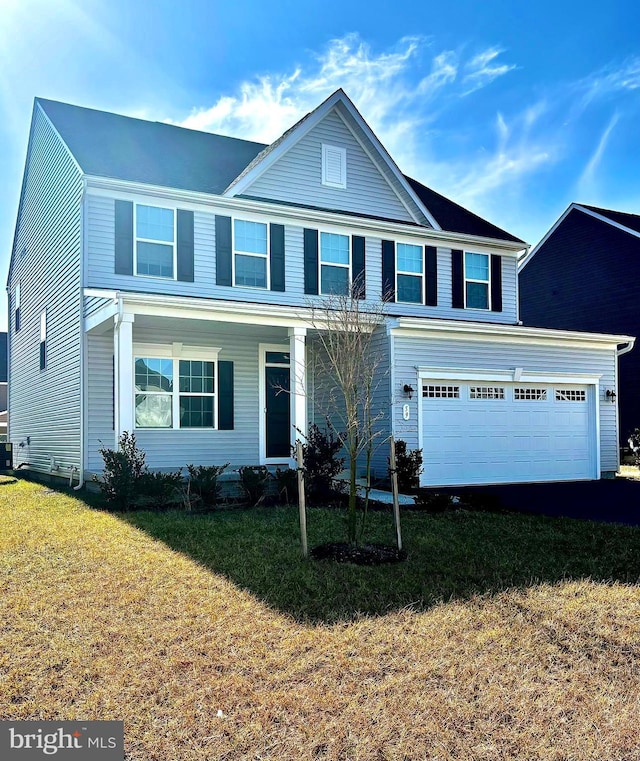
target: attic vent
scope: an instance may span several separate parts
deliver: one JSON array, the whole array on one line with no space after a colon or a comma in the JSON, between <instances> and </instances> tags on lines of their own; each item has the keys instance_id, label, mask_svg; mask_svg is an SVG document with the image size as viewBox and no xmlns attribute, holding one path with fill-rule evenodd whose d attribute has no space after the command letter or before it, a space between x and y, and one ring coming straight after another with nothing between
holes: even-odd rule
<instances>
[{"instance_id":1,"label":"attic vent","mask_svg":"<svg viewBox=\"0 0 640 761\"><path fill-rule=\"evenodd\" d=\"M327 186L339 188L346 188L346 149L334 146L322 144L322 184Z\"/></svg>"}]
</instances>

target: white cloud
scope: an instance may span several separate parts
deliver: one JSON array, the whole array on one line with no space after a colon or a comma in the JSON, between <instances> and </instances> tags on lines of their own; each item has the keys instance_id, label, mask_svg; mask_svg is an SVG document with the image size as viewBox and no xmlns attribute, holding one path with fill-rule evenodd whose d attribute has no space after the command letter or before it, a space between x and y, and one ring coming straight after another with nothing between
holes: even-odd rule
<instances>
[{"instance_id":1,"label":"white cloud","mask_svg":"<svg viewBox=\"0 0 640 761\"><path fill-rule=\"evenodd\" d=\"M513 64L499 64L495 63L495 59L504 51L496 47L492 47L478 54L465 65L465 73L462 81L467 87L465 94L469 94L488 85L496 79L511 71L517 67Z\"/></svg>"},{"instance_id":2,"label":"white cloud","mask_svg":"<svg viewBox=\"0 0 640 761\"><path fill-rule=\"evenodd\" d=\"M597 192L596 181L597 171L601 163L611 134L619 120L620 116L617 111L611 118L603 131L593 152L583 170L578 180L576 188L576 197L585 202Z\"/></svg>"}]
</instances>

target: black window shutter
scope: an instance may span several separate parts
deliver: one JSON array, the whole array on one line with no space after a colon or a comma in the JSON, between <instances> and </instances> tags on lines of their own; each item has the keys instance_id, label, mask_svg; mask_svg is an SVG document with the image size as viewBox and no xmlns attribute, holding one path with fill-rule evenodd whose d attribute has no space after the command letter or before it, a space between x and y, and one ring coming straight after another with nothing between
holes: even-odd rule
<instances>
[{"instance_id":1,"label":"black window shutter","mask_svg":"<svg viewBox=\"0 0 640 761\"><path fill-rule=\"evenodd\" d=\"M215 222L216 262L216 281L217 285L226 286L232 286L232 252L231 217L215 215Z\"/></svg>"},{"instance_id":2,"label":"black window shutter","mask_svg":"<svg viewBox=\"0 0 640 761\"><path fill-rule=\"evenodd\" d=\"M365 237L353 235L352 238L352 294L353 298L362 299L366 299L366 281L365 258Z\"/></svg>"},{"instance_id":3,"label":"black window shutter","mask_svg":"<svg viewBox=\"0 0 640 761\"><path fill-rule=\"evenodd\" d=\"M425 302L426 306L437 306L437 249L433 246L425 246L425 271L426 275Z\"/></svg>"},{"instance_id":4,"label":"black window shutter","mask_svg":"<svg viewBox=\"0 0 640 761\"><path fill-rule=\"evenodd\" d=\"M271 278L270 289L273 291L285 291L285 248L284 225L278 224L270 224L270 274Z\"/></svg>"},{"instance_id":5,"label":"black window shutter","mask_svg":"<svg viewBox=\"0 0 640 761\"><path fill-rule=\"evenodd\" d=\"M116 200L115 203L115 274L133 275L133 249L134 241L133 237L134 233L133 228L133 203L128 201Z\"/></svg>"},{"instance_id":6,"label":"black window shutter","mask_svg":"<svg viewBox=\"0 0 640 761\"><path fill-rule=\"evenodd\" d=\"M231 361L218 361L218 430L234 430L234 363Z\"/></svg>"},{"instance_id":7,"label":"black window shutter","mask_svg":"<svg viewBox=\"0 0 640 761\"><path fill-rule=\"evenodd\" d=\"M304 238L304 294L315 295L319 294L318 283L318 231L314 229L309 229L305 228L303 232Z\"/></svg>"},{"instance_id":8,"label":"black window shutter","mask_svg":"<svg viewBox=\"0 0 640 761\"><path fill-rule=\"evenodd\" d=\"M388 240L382 240L382 297L384 301L391 302L395 302L395 245L394 241Z\"/></svg>"},{"instance_id":9,"label":"black window shutter","mask_svg":"<svg viewBox=\"0 0 640 761\"><path fill-rule=\"evenodd\" d=\"M463 260L463 254L462 250L452 250L452 308L464 308L464 283Z\"/></svg>"},{"instance_id":10,"label":"black window shutter","mask_svg":"<svg viewBox=\"0 0 640 761\"><path fill-rule=\"evenodd\" d=\"M179 281L194 282L194 212L185 210L177 210L177 278Z\"/></svg>"},{"instance_id":11,"label":"black window shutter","mask_svg":"<svg viewBox=\"0 0 640 761\"><path fill-rule=\"evenodd\" d=\"M502 257L499 255L491 255L491 311L502 312Z\"/></svg>"}]
</instances>

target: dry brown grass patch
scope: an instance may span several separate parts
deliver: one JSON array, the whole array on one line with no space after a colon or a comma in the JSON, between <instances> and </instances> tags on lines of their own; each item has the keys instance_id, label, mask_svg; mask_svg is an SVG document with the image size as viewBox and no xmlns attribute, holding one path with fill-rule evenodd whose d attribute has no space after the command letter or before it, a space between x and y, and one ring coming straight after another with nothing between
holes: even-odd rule
<instances>
[{"instance_id":1,"label":"dry brown grass patch","mask_svg":"<svg viewBox=\"0 0 640 761\"><path fill-rule=\"evenodd\" d=\"M410 759L640 759L638 728L640 684L640 587L580 580L538 585L439 604L424 612L398 610L387 615L334 625L305 625L264 605L248 592L111 515L91 510L68 496L44 494L41 486L22 482L2 489L1 558L0 717L14 719L124 719L127 758L138 761L271 759L375 761Z\"/></svg>"}]
</instances>

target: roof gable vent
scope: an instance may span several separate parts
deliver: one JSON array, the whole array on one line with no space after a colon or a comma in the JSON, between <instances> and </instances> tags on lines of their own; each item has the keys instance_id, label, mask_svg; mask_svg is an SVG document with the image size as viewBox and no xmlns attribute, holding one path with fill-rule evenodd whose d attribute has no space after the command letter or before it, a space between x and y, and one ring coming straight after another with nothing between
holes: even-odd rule
<instances>
[{"instance_id":1,"label":"roof gable vent","mask_svg":"<svg viewBox=\"0 0 640 761\"><path fill-rule=\"evenodd\" d=\"M327 186L339 188L346 188L346 149L325 144L322 144L322 184Z\"/></svg>"}]
</instances>

